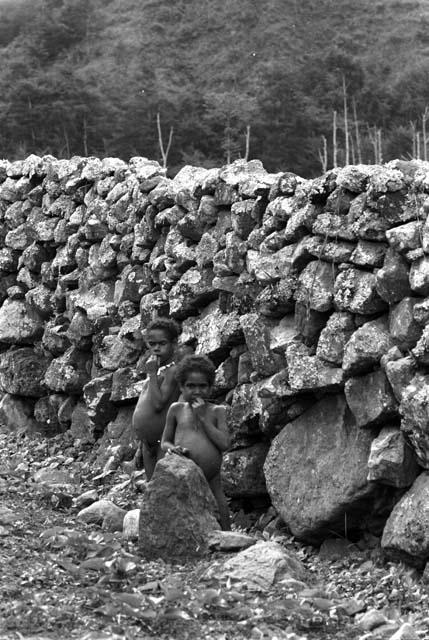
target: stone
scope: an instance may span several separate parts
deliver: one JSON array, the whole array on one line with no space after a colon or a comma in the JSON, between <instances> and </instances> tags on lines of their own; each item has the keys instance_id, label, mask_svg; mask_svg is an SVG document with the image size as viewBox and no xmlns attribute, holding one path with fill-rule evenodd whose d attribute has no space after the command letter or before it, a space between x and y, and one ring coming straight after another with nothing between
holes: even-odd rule
<instances>
[{"instance_id":1,"label":"stone","mask_svg":"<svg viewBox=\"0 0 429 640\"><path fill-rule=\"evenodd\" d=\"M216 565L208 570L207 577L213 576L217 579L235 581L246 587L250 591L258 591L262 592L270 590L277 583L287 578L292 578L303 581L307 576L306 569L293 551L288 551L277 542L261 541L228 559L220 568Z\"/></svg>"},{"instance_id":2,"label":"stone","mask_svg":"<svg viewBox=\"0 0 429 640\"><path fill-rule=\"evenodd\" d=\"M78 308L86 312L89 319L94 321L103 316L107 315L114 305L113 301L114 295L114 282L101 282L88 289L80 288L76 291L70 293L67 301L69 310L72 314Z\"/></svg>"},{"instance_id":3,"label":"stone","mask_svg":"<svg viewBox=\"0 0 429 640\"><path fill-rule=\"evenodd\" d=\"M46 388L43 383L43 379L51 359L35 352L30 346L0 353L0 389L6 393L24 396L35 397L41 397L46 392Z\"/></svg>"},{"instance_id":4,"label":"stone","mask_svg":"<svg viewBox=\"0 0 429 640\"><path fill-rule=\"evenodd\" d=\"M423 568L429 557L429 511L427 507L429 499L429 474L425 472L418 476L411 488L405 493L393 509L385 525L381 541L381 547L388 556L397 560L403 560L415 566Z\"/></svg>"},{"instance_id":5,"label":"stone","mask_svg":"<svg viewBox=\"0 0 429 640\"><path fill-rule=\"evenodd\" d=\"M357 266L366 268L371 267L382 267L388 247L388 245L384 243L359 240L358 244L350 257L350 261Z\"/></svg>"},{"instance_id":6,"label":"stone","mask_svg":"<svg viewBox=\"0 0 429 640\"><path fill-rule=\"evenodd\" d=\"M412 263L409 273L409 284L412 290L417 293L425 296L429 294L429 256L425 256Z\"/></svg>"},{"instance_id":7,"label":"stone","mask_svg":"<svg viewBox=\"0 0 429 640\"><path fill-rule=\"evenodd\" d=\"M353 319L353 315L348 312L334 312L329 318L325 326L321 331L317 345L316 355L320 359L334 366L341 366L343 361L344 348L355 330L355 324Z\"/></svg>"},{"instance_id":8,"label":"stone","mask_svg":"<svg viewBox=\"0 0 429 640\"><path fill-rule=\"evenodd\" d=\"M237 313L233 312L226 314L222 312L219 306L219 302L215 301L202 310L198 318L188 318L182 324L182 333L178 343L195 343L195 353L206 355L216 361L222 360L229 352L231 347L242 342L243 332L240 323L240 319Z\"/></svg>"},{"instance_id":9,"label":"stone","mask_svg":"<svg viewBox=\"0 0 429 640\"><path fill-rule=\"evenodd\" d=\"M136 362L141 354L141 339L136 340L131 339L127 336L122 336L118 334L107 335L102 338L100 346L94 350L95 357L99 365L104 369L110 371L115 371L120 368L131 366Z\"/></svg>"},{"instance_id":10,"label":"stone","mask_svg":"<svg viewBox=\"0 0 429 640\"><path fill-rule=\"evenodd\" d=\"M389 361L385 364L384 369L395 396L398 402L401 402L403 393L405 389L410 383L417 372L416 360L410 356Z\"/></svg>"},{"instance_id":11,"label":"stone","mask_svg":"<svg viewBox=\"0 0 429 640\"><path fill-rule=\"evenodd\" d=\"M47 468L43 468L38 470L33 474L33 478L34 482L38 483L42 483L50 486L67 485L71 485L75 483L69 472L58 469Z\"/></svg>"},{"instance_id":12,"label":"stone","mask_svg":"<svg viewBox=\"0 0 429 640\"><path fill-rule=\"evenodd\" d=\"M20 520L20 517L13 511L4 505L0 505L0 525L1 527L12 525L16 522Z\"/></svg>"},{"instance_id":13,"label":"stone","mask_svg":"<svg viewBox=\"0 0 429 640\"><path fill-rule=\"evenodd\" d=\"M109 500L102 499L93 503L89 506L79 511L76 517L78 520L87 524L94 524L103 525L104 528L114 531L121 531L124 518L126 511L117 506Z\"/></svg>"},{"instance_id":14,"label":"stone","mask_svg":"<svg viewBox=\"0 0 429 640\"><path fill-rule=\"evenodd\" d=\"M386 238L389 243L390 247L399 253L404 253L419 248L422 243L422 222L418 221L412 221L394 228L386 231Z\"/></svg>"},{"instance_id":15,"label":"stone","mask_svg":"<svg viewBox=\"0 0 429 640\"><path fill-rule=\"evenodd\" d=\"M31 344L35 342L42 336L44 327L43 319L23 300L10 300L6 299L0 309L0 342L11 344Z\"/></svg>"},{"instance_id":16,"label":"stone","mask_svg":"<svg viewBox=\"0 0 429 640\"><path fill-rule=\"evenodd\" d=\"M419 302L419 298L414 298L406 297L390 309L389 316L389 331L395 344L403 351L407 351L414 347L422 332L422 328L414 318L414 307Z\"/></svg>"},{"instance_id":17,"label":"stone","mask_svg":"<svg viewBox=\"0 0 429 640\"><path fill-rule=\"evenodd\" d=\"M383 266L376 274L376 288L379 295L383 300L390 304L398 302L407 296L412 295L412 290L409 268L408 264L403 257L391 249L389 249L386 254Z\"/></svg>"},{"instance_id":18,"label":"stone","mask_svg":"<svg viewBox=\"0 0 429 640\"><path fill-rule=\"evenodd\" d=\"M255 313L248 313L240 317L240 323L250 355L253 368L261 377L265 377L274 373L281 367L282 361L279 355L272 352L272 345L270 331L259 316Z\"/></svg>"},{"instance_id":19,"label":"stone","mask_svg":"<svg viewBox=\"0 0 429 640\"><path fill-rule=\"evenodd\" d=\"M67 399L67 396L60 394L54 394L37 399L34 408L34 416L37 422L37 432L49 437L56 435L65 431L66 425L59 418L59 410Z\"/></svg>"},{"instance_id":20,"label":"stone","mask_svg":"<svg viewBox=\"0 0 429 640\"><path fill-rule=\"evenodd\" d=\"M388 330L387 319L384 317L365 323L354 332L344 348L343 365L343 369L346 375L359 375L370 371L378 365L383 354L385 354L394 344Z\"/></svg>"},{"instance_id":21,"label":"stone","mask_svg":"<svg viewBox=\"0 0 429 640\"><path fill-rule=\"evenodd\" d=\"M226 531L216 530L211 533L209 537L209 548L213 550L227 552L227 553L239 551L248 548L256 543L257 539L249 535L233 531Z\"/></svg>"},{"instance_id":22,"label":"stone","mask_svg":"<svg viewBox=\"0 0 429 640\"><path fill-rule=\"evenodd\" d=\"M73 506L81 509L91 505L92 504L97 501L98 497L98 493L96 489L87 490L87 491L75 497L73 501Z\"/></svg>"},{"instance_id":23,"label":"stone","mask_svg":"<svg viewBox=\"0 0 429 640\"><path fill-rule=\"evenodd\" d=\"M361 376L348 379L345 384L344 390L347 403L356 420L356 424L360 427L370 428L393 420L398 416L397 407L397 403L385 374L381 369L377 371Z\"/></svg>"},{"instance_id":24,"label":"stone","mask_svg":"<svg viewBox=\"0 0 429 640\"><path fill-rule=\"evenodd\" d=\"M356 617L356 622L362 630L367 631L371 631L385 624L388 620L384 614L380 611L375 609L371 609L357 616Z\"/></svg>"},{"instance_id":25,"label":"stone","mask_svg":"<svg viewBox=\"0 0 429 640\"><path fill-rule=\"evenodd\" d=\"M330 312L319 312L313 309L310 309L307 305L297 302L295 306L295 324L299 335L307 346L312 346L316 345L322 329L324 328L329 318Z\"/></svg>"},{"instance_id":26,"label":"stone","mask_svg":"<svg viewBox=\"0 0 429 640\"><path fill-rule=\"evenodd\" d=\"M422 325L426 325L429 321L429 298L425 298L424 300L421 300L414 305L413 310L413 314L414 318L418 323Z\"/></svg>"},{"instance_id":27,"label":"stone","mask_svg":"<svg viewBox=\"0 0 429 640\"><path fill-rule=\"evenodd\" d=\"M71 416L70 433L74 438L79 440L83 443L94 443L94 427L88 415L88 410L84 402L78 401L72 410Z\"/></svg>"},{"instance_id":28,"label":"stone","mask_svg":"<svg viewBox=\"0 0 429 640\"><path fill-rule=\"evenodd\" d=\"M377 482L399 488L403 488L411 486L418 474L418 466L415 455L398 427L383 427L379 434L372 442L370 455L368 461L368 480Z\"/></svg>"},{"instance_id":29,"label":"stone","mask_svg":"<svg viewBox=\"0 0 429 640\"><path fill-rule=\"evenodd\" d=\"M124 517L123 522L123 528L122 535L125 540L133 541L137 541L139 536L140 509L132 509L134 510L127 511Z\"/></svg>"},{"instance_id":30,"label":"stone","mask_svg":"<svg viewBox=\"0 0 429 640\"><path fill-rule=\"evenodd\" d=\"M335 281L334 294L334 302L337 309L341 311L348 311L352 313L367 315L378 313L386 309L386 303L380 296L376 286L376 277L373 273L350 267L339 273Z\"/></svg>"},{"instance_id":31,"label":"stone","mask_svg":"<svg viewBox=\"0 0 429 640\"><path fill-rule=\"evenodd\" d=\"M171 560L186 557L196 557L205 555L208 549L208 537L212 530L220 529L215 517L215 500L200 468L189 459L172 454L165 457L157 463L152 479L148 484L141 506L139 544L140 551L147 557L159 557Z\"/></svg>"},{"instance_id":32,"label":"stone","mask_svg":"<svg viewBox=\"0 0 429 640\"><path fill-rule=\"evenodd\" d=\"M45 324L44 332L42 336L42 344L45 350L47 351L55 357L64 353L71 345L67 332L69 325L69 320L63 316L56 316Z\"/></svg>"},{"instance_id":33,"label":"stone","mask_svg":"<svg viewBox=\"0 0 429 640\"><path fill-rule=\"evenodd\" d=\"M217 297L217 293L212 285L213 279L213 272L209 269L200 270L196 268L189 269L171 289L169 294L170 312L173 317L180 319L188 315L192 315L195 311L211 302Z\"/></svg>"},{"instance_id":34,"label":"stone","mask_svg":"<svg viewBox=\"0 0 429 640\"><path fill-rule=\"evenodd\" d=\"M132 366L127 367L122 367L113 372L110 400L116 404L127 403L130 401L136 401L139 397L143 387L146 374L137 370Z\"/></svg>"},{"instance_id":35,"label":"stone","mask_svg":"<svg viewBox=\"0 0 429 640\"><path fill-rule=\"evenodd\" d=\"M402 624L400 628L391 636L390 640L419 640L420 636L418 634L414 629L410 623L407 622Z\"/></svg>"},{"instance_id":36,"label":"stone","mask_svg":"<svg viewBox=\"0 0 429 640\"><path fill-rule=\"evenodd\" d=\"M98 431L103 431L106 424L116 417L117 409L110 399L112 387L112 374L110 373L103 376L94 377L82 388L83 398L88 408L88 416Z\"/></svg>"},{"instance_id":37,"label":"stone","mask_svg":"<svg viewBox=\"0 0 429 640\"><path fill-rule=\"evenodd\" d=\"M429 404L429 376L425 375L419 373L413 378L408 386L404 389L400 406L400 413L402 417L401 424L401 428L407 436L417 456L420 465L425 469L429 469L429 428L427 416L427 408Z\"/></svg>"},{"instance_id":38,"label":"stone","mask_svg":"<svg viewBox=\"0 0 429 640\"><path fill-rule=\"evenodd\" d=\"M35 433L37 430L37 424L33 416L34 401L29 400L8 394L4 394L0 401L0 432L25 433Z\"/></svg>"},{"instance_id":39,"label":"stone","mask_svg":"<svg viewBox=\"0 0 429 640\"><path fill-rule=\"evenodd\" d=\"M232 498L249 498L259 496L265 496L267 493L263 468L264 463L269 447L268 443L262 442L246 448L233 450L224 454L222 466L222 483L226 495Z\"/></svg>"},{"instance_id":40,"label":"stone","mask_svg":"<svg viewBox=\"0 0 429 640\"><path fill-rule=\"evenodd\" d=\"M291 269L293 256L296 246L294 243L285 247L274 253L265 255L255 250L248 250L246 256L246 268L248 273L256 278L256 280L265 286L276 283L281 279L287 277Z\"/></svg>"},{"instance_id":41,"label":"stone","mask_svg":"<svg viewBox=\"0 0 429 640\"><path fill-rule=\"evenodd\" d=\"M286 350L286 357L289 376L289 382L290 386L293 391L323 390L335 390L342 386L343 380L343 372L341 368L330 367L320 360L315 356L311 356L309 350L304 344L297 342L290 343Z\"/></svg>"},{"instance_id":42,"label":"stone","mask_svg":"<svg viewBox=\"0 0 429 640\"><path fill-rule=\"evenodd\" d=\"M336 271L334 266L320 260L316 260L309 263L304 269L299 276L295 297L297 301L319 312L327 312L332 308L334 296L334 287Z\"/></svg>"},{"instance_id":43,"label":"stone","mask_svg":"<svg viewBox=\"0 0 429 640\"><path fill-rule=\"evenodd\" d=\"M415 346L411 351L412 355L420 366L426 366L429 362L429 325L426 325L424 328L420 338Z\"/></svg>"},{"instance_id":44,"label":"stone","mask_svg":"<svg viewBox=\"0 0 429 640\"><path fill-rule=\"evenodd\" d=\"M373 500L378 490L376 485L367 481L367 462L373 437L369 430L358 429L342 395L331 395L320 400L298 418L286 425L279 435L274 438L264 466L267 487L272 503L294 536L315 545L334 532L344 536L345 514L347 519L347 532L357 531L368 524L374 514Z\"/></svg>"},{"instance_id":45,"label":"stone","mask_svg":"<svg viewBox=\"0 0 429 640\"><path fill-rule=\"evenodd\" d=\"M71 346L64 354L52 360L46 371L44 378L44 384L54 391L61 391L71 394L81 393L83 388L90 381L90 375L91 357L90 353L77 350Z\"/></svg>"}]
</instances>

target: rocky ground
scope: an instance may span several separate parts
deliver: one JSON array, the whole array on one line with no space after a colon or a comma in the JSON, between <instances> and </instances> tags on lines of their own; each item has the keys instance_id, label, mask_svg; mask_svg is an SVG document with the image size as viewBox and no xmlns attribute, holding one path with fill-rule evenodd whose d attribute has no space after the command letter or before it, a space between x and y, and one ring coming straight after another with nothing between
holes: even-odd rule
<instances>
[{"instance_id":1,"label":"rocky ground","mask_svg":"<svg viewBox=\"0 0 429 640\"><path fill-rule=\"evenodd\" d=\"M122 469L103 478L93 467L90 451L74 446L66 434L49 440L33 439L0 435L0 640L16 640L26 638L78 638L82 640L153 638L209 638L224 640L244 638L358 640L427 638L429 633L428 588L423 576L401 564L385 563L374 537L353 544L341 539L327 541L320 549L301 545L285 532L273 527L264 530L252 524L252 518L242 513L235 513L235 529L243 530L247 524L249 533L262 540L275 542L305 566L305 580L277 575L272 584L256 591L247 580L236 581L221 576L223 563L235 555L215 551L206 559L180 564L143 560L136 544L123 539L122 535L77 521L77 497L87 490L96 490L99 497L108 497L125 510L137 506L141 497L142 479L137 473L127 475ZM41 480L57 471L66 472L71 484L54 487Z\"/></svg>"}]
</instances>

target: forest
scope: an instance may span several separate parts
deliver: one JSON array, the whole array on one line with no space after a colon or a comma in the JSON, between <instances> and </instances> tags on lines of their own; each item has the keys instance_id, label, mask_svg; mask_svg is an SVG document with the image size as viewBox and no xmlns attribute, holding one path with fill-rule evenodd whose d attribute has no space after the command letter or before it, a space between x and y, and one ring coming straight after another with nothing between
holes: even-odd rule
<instances>
[{"instance_id":1,"label":"forest","mask_svg":"<svg viewBox=\"0 0 429 640\"><path fill-rule=\"evenodd\" d=\"M309 177L337 164L382 162L398 157L427 159L426 123L429 101L429 5L423 0L247 0L56 0L3 0L0 4L0 155L12 160L33 153L69 157L73 155L117 156L126 160L135 155L163 159L172 176L183 165L219 166L240 157L261 159L268 171L289 170Z\"/></svg>"}]
</instances>

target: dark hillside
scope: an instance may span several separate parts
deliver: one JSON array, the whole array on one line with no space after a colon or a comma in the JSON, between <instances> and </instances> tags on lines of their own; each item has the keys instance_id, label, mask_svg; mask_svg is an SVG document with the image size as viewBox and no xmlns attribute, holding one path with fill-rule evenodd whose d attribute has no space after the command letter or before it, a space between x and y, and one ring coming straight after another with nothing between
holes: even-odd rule
<instances>
[{"instance_id":1,"label":"dark hillside","mask_svg":"<svg viewBox=\"0 0 429 640\"><path fill-rule=\"evenodd\" d=\"M219 0L111 0L105 3L100 0L23 0L0 2L0 42L2 61L0 72L0 123L2 155L14 157L34 152L68 156L74 154L159 156L156 116L159 112L165 140L174 128L169 163L172 170L184 163L219 164L244 154L246 126L250 126L250 156L261 158L268 169L289 168L306 176L321 172L319 156L323 134L328 138L328 165L332 164L332 113L338 111L338 162L344 162L343 105L343 75L346 83L350 119L356 106L363 162L374 162L374 132L380 130L382 159L412 154L413 127L422 129L421 117L429 100L429 5L423 0L352 1L316 0L238 0L232 4ZM353 153L357 144L355 137L350 142Z\"/></svg>"}]
</instances>

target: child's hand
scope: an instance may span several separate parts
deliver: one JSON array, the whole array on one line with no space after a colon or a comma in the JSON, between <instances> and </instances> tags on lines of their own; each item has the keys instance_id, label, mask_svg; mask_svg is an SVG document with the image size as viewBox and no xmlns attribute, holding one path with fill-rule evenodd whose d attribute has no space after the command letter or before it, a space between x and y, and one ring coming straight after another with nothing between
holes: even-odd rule
<instances>
[{"instance_id":1,"label":"child's hand","mask_svg":"<svg viewBox=\"0 0 429 640\"><path fill-rule=\"evenodd\" d=\"M151 355L147 360L145 364L145 368L148 374L155 374L158 372L159 366L159 359L156 355Z\"/></svg>"},{"instance_id":2,"label":"child's hand","mask_svg":"<svg viewBox=\"0 0 429 640\"><path fill-rule=\"evenodd\" d=\"M186 457L190 456L189 455L189 449L178 446L173 446L175 447L170 447L167 451L168 454L173 454L182 455Z\"/></svg>"},{"instance_id":3,"label":"child's hand","mask_svg":"<svg viewBox=\"0 0 429 640\"><path fill-rule=\"evenodd\" d=\"M197 398L191 402L191 407L194 413L195 417L200 418L202 418L204 413L205 401L201 398Z\"/></svg>"}]
</instances>

